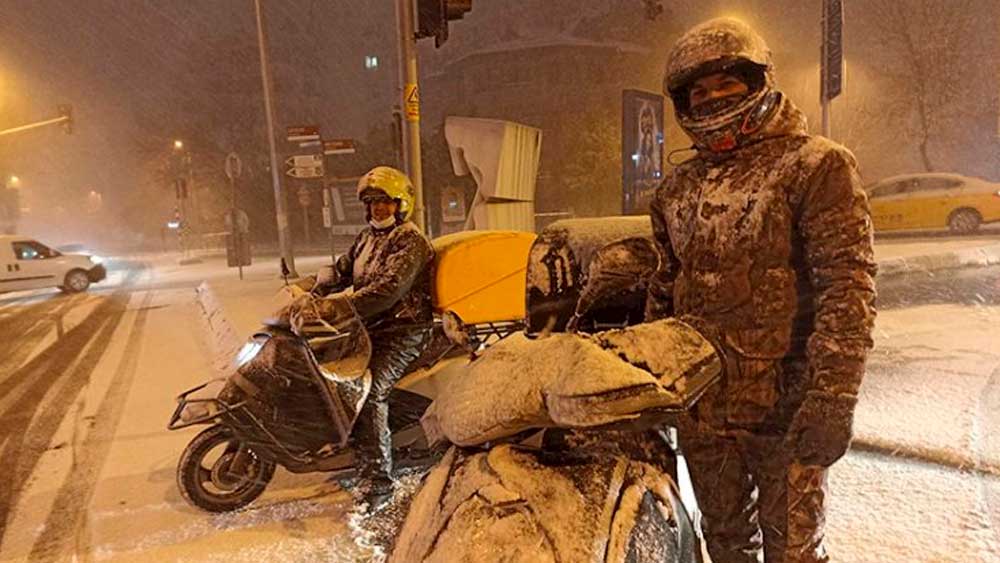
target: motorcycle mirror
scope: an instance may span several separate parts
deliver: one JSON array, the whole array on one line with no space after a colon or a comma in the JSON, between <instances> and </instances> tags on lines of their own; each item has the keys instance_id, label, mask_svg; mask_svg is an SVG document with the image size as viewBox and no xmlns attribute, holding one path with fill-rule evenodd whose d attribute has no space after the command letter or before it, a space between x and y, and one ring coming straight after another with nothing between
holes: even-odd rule
<instances>
[{"instance_id":1,"label":"motorcycle mirror","mask_svg":"<svg viewBox=\"0 0 1000 563\"><path fill-rule=\"evenodd\" d=\"M285 285L288 285L288 278L290 271L287 265L286 261L283 256L280 261L281 273L282 277L284 281Z\"/></svg>"}]
</instances>

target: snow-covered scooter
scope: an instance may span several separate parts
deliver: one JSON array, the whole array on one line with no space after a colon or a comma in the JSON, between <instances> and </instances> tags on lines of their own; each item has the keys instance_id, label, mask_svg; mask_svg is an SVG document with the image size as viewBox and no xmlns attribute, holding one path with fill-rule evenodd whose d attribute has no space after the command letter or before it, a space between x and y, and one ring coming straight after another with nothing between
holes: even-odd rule
<instances>
[{"instance_id":1,"label":"snow-covered scooter","mask_svg":"<svg viewBox=\"0 0 1000 563\"><path fill-rule=\"evenodd\" d=\"M675 447L666 424L689 409L718 379L722 365L711 344L691 326L673 319L642 324L646 280L658 265L658 256L650 240L648 218L559 221L546 229L532 246L527 269L527 329L483 350L474 362L447 368L458 373L434 398L422 421L429 440L454 445L424 480L393 543L389 562L407 563L449 561L489 562L498 561L625 563L701 563L702 554L691 505L685 505L675 479Z\"/></svg>"},{"instance_id":2,"label":"snow-covered scooter","mask_svg":"<svg viewBox=\"0 0 1000 563\"><path fill-rule=\"evenodd\" d=\"M182 393L168 427L172 431L196 425L209 425L186 446L177 466L177 483L184 498L194 506L210 512L227 512L246 506L262 494L279 464L293 473L330 472L347 483L354 472L355 454L351 441L351 431L372 383L367 369L372 345L364 325L356 316L344 315L349 320L336 326L312 326L297 333L286 323L272 320L250 338L237 355L234 372L224 381L202 385ZM433 463L440 454L429 448L419 422L431 399L406 389L404 380L390 395L390 424L393 431L394 460L400 468ZM417 367L441 360L449 348L432 346L428 354L439 354L434 358L417 360ZM348 313L354 312L347 299L336 301Z\"/></svg>"}]
</instances>

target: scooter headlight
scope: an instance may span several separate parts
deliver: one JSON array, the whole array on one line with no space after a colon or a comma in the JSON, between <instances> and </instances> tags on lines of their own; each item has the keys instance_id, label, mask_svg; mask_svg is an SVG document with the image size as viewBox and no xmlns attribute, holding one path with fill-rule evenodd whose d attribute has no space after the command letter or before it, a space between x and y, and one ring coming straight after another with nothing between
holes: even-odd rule
<instances>
[{"instance_id":1,"label":"scooter headlight","mask_svg":"<svg viewBox=\"0 0 1000 563\"><path fill-rule=\"evenodd\" d=\"M264 346L265 340L254 338L243 345L236 355L235 364L236 368L239 368L251 361L256 357Z\"/></svg>"}]
</instances>

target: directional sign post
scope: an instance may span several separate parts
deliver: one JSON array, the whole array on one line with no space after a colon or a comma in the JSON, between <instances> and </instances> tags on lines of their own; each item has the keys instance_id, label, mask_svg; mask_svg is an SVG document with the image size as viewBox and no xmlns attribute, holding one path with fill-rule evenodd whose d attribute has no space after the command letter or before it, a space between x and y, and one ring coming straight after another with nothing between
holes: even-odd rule
<instances>
[{"instance_id":1,"label":"directional sign post","mask_svg":"<svg viewBox=\"0 0 1000 563\"><path fill-rule=\"evenodd\" d=\"M285 160L285 164L289 167L286 171L286 175L296 178L301 178L305 179L312 178L322 178L325 174L325 169L323 159L323 155L314 154L308 155L300 155L292 156Z\"/></svg>"},{"instance_id":2,"label":"directional sign post","mask_svg":"<svg viewBox=\"0 0 1000 563\"><path fill-rule=\"evenodd\" d=\"M323 143L323 152L325 155L352 154L356 153L355 143L353 139L334 139L332 140L325 140Z\"/></svg>"},{"instance_id":3,"label":"directional sign post","mask_svg":"<svg viewBox=\"0 0 1000 563\"><path fill-rule=\"evenodd\" d=\"M298 142L319 141L320 139L319 126L291 126L287 128L287 140L290 142Z\"/></svg>"}]
</instances>

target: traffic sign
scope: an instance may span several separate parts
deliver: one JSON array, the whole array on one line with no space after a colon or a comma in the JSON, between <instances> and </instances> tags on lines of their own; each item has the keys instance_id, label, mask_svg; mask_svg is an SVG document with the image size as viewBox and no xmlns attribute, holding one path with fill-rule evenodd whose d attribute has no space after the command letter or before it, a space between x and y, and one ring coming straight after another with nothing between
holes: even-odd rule
<instances>
[{"instance_id":1,"label":"traffic sign","mask_svg":"<svg viewBox=\"0 0 1000 563\"><path fill-rule=\"evenodd\" d=\"M322 167L324 163L322 155L316 154L311 154L307 155L297 155L291 156L286 159L285 164L291 167L305 168L316 167Z\"/></svg>"},{"instance_id":2,"label":"traffic sign","mask_svg":"<svg viewBox=\"0 0 1000 563\"><path fill-rule=\"evenodd\" d=\"M250 220L246 212L241 209L231 209L224 215L224 220L226 228L229 233L236 232L247 234L249 231Z\"/></svg>"},{"instance_id":3,"label":"traffic sign","mask_svg":"<svg viewBox=\"0 0 1000 563\"><path fill-rule=\"evenodd\" d=\"M311 167L293 167L286 170L286 175L295 178L307 179L310 178L322 178L325 173L324 166L313 166Z\"/></svg>"},{"instance_id":4,"label":"traffic sign","mask_svg":"<svg viewBox=\"0 0 1000 563\"><path fill-rule=\"evenodd\" d=\"M304 186L300 186L297 193L298 199L300 206L305 207L309 207L311 204L311 194L308 188Z\"/></svg>"},{"instance_id":5,"label":"traffic sign","mask_svg":"<svg viewBox=\"0 0 1000 563\"><path fill-rule=\"evenodd\" d=\"M226 156L225 163L225 173L230 180L234 180L241 175L242 167L242 162L239 156L235 152L231 152Z\"/></svg>"},{"instance_id":6,"label":"traffic sign","mask_svg":"<svg viewBox=\"0 0 1000 563\"><path fill-rule=\"evenodd\" d=\"M415 83L406 83L404 89L404 94L405 114L407 121L420 121L420 109L418 85Z\"/></svg>"},{"instance_id":7,"label":"traffic sign","mask_svg":"<svg viewBox=\"0 0 1000 563\"><path fill-rule=\"evenodd\" d=\"M287 141L292 142L311 141L320 139L319 128L318 126L291 126L286 128L287 134Z\"/></svg>"},{"instance_id":8,"label":"traffic sign","mask_svg":"<svg viewBox=\"0 0 1000 563\"><path fill-rule=\"evenodd\" d=\"M346 154L354 154L356 151L355 143L353 139L335 139L331 140L327 140L323 142L323 152L325 155Z\"/></svg>"},{"instance_id":9,"label":"traffic sign","mask_svg":"<svg viewBox=\"0 0 1000 563\"><path fill-rule=\"evenodd\" d=\"M825 0L823 18L823 38L821 68L821 101L832 100L842 93L844 80L843 41L844 7L842 0Z\"/></svg>"}]
</instances>

